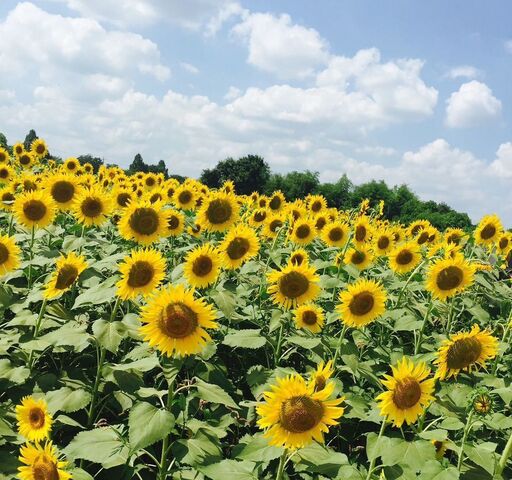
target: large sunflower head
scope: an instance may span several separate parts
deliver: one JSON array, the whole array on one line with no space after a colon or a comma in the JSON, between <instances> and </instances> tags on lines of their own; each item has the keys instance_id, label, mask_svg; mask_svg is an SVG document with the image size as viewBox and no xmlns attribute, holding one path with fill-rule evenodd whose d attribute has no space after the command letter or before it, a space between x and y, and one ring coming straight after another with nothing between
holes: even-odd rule
<instances>
[{"instance_id":1,"label":"large sunflower head","mask_svg":"<svg viewBox=\"0 0 512 480\"><path fill-rule=\"evenodd\" d=\"M475 243L482 245L489 245L495 243L500 237L503 232L503 226L499 217L495 215L488 215L483 217L476 228L473 235L474 235Z\"/></svg>"},{"instance_id":2,"label":"large sunflower head","mask_svg":"<svg viewBox=\"0 0 512 480\"><path fill-rule=\"evenodd\" d=\"M72 206L74 214L78 221L83 224L88 226L95 225L101 225L106 221L111 213L112 209L111 197L102 189L99 186L95 185L90 188L84 187L76 196Z\"/></svg>"},{"instance_id":3,"label":"large sunflower head","mask_svg":"<svg viewBox=\"0 0 512 480\"><path fill-rule=\"evenodd\" d=\"M256 408L259 416L258 425L265 430L264 436L269 439L270 445L279 446L293 450L307 446L315 440L324 443L324 433L328 432L329 426L338 424L338 419L344 414L344 408L339 406L343 402L344 398L331 399L334 388L334 382L329 382L324 389L315 391L314 386L311 382L307 383L300 375L295 374L284 378L279 378L269 391L264 392L264 401Z\"/></svg>"},{"instance_id":4,"label":"large sunflower head","mask_svg":"<svg viewBox=\"0 0 512 480\"><path fill-rule=\"evenodd\" d=\"M284 208L286 203L284 195L280 190L273 192L273 194L269 197L268 204L268 208L273 211L276 212Z\"/></svg>"},{"instance_id":5,"label":"large sunflower head","mask_svg":"<svg viewBox=\"0 0 512 480\"><path fill-rule=\"evenodd\" d=\"M314 225L313 221L308 218L301 218L293 223L289 237L291 241L298 245L308 245L313 241L316 236L316 229Z\"/></svg>"},{"instance_id":6,"label":"large sunflower head","mask_svg":"<svg viewBox=\"0 0 512 480\"><path fill-rule=\"evenodd\" d=\"M300 305L306 302L315 300L320 291L319 283L319 276L315 273L315 269L307 264L297 265L289 264L279 271L274 271L267 274L269 284L268 289L268 293L272 296L272 300L277 304L282 306L286 309L290 309Z\"/></svg>"},{"instance_id":7,"label":"large sunflower head","mask_svg":"<svg viewBox=\"0 0 512 480\"><path fill-rule=\"evenodd\" d=\"M30 396L22 398L21 404L16 406L16 416L19 433L29 441L40 441L48 437L52 426L52 419L48 411L46 402L42 399L35 399Z\"/></svg>"},{"instance_id":8,"label":"large sunflower head","mask_svg":"<svg viewBox=\"0 0 512 480\"><path fill-rule=\"evenodd\" d=\"M224 231L230 228L238 220L240 207L234 195L221 192L213 192L204 200L198 213L198 220L206 230L215 231Z\"/></svg>"},{"instance_id":9,"label":"large sunflower head","mask_svg":"<svg viewBox=\"0 0 512 480\"><path fill-rule=\"evenodd\" d=\"M313 333L317 333L321 331L323 327L325 319L324 314L321 308L317 305L313 303L306 303L301 305L295 310L294 319L297 328L302 328L310 331Z\"/></svg>"},{"instance_id":10,"label":"large sunflower head","mask_svg":"<svg viewBox=\"0 0 512 480\"><path fill-rule=\"evenodd\" d=\"M335 222L330 222L324 225L322 229L321 237L325 244L332 247L343 247L347 242L349 238L349 229L348 225L342 222L338 221L333 221Z\"/></svg>"},{"instance_id":11,"label":"large sunflower head","mask_svg":"<svg viewBox=\"0 0 512 480\"><path fill-rule=\"evenodd\" d=\"M184 268L184 275L188 283L193 287L207 287L215 282L219 274L222 263L222 259L218 250L210 244L204 244L190 251L186 258Z\"/></svg>"},{"instance_id":12,"label":"large sunflower head","mask_svg":"<svg viewBox=\"0 0 512 480\"><path fill-rule=\"evenodd\" d=\"M260 247L259 239L255 231L251 228L244 224L238 224L227 233L222 243L220 244L219 249L222 255L224 267L228 269L235 269L241 266L243 263L257 255Z\"/></svg>"},{"instance_id":13,"label":"large sunflower head","mask_svg":"<svg viewBox=\"0 0 512 480\"><path fill-rule=\"evenodd\" d=\"M83 256L76 255L74 252L70 252L69 254L60 258L56 264L56 269L52 275L44 293L45 298L50 299L56 298L73 286L78 279L80 275L88 266Z\"/></svg>"},{"instance_id":14,"label":"large sunflower head","mask_svg":"<svg viewBox=\"0 0 512 480\"><path fill-rule=\"evenodd\" d=\"M117 283L117 294L121 299L126 300L133 298L140 294L146 296L150 294L158 288L165 276L165 270L166 264L162 254L154 249L148 248L149 249L133 250L129 256L125 257L119 267L121 278Z\"/></svg>"},{"instance_id":15,"label":"large sunflower head","mask_svg":"<svg viewBox=\"0 0 512 480\"><path fill-rule=\"evenodd\" d=\"M67 467L67 462L59 459L59 453L57 449L50 441L46 441L43 447L40 443L32 444L28 443L20 448L20 455L19 459L24 465L18 467L19 475L20 480L68 480L72 478L71 474L64 469Z\"/></svg>"},{"instance_id":16,"label":"large sunflower head","mask_svg":"<svg viewBox=\"0 0 512 480\"><path fill-rule=\"evenodd\" d=\"M118 225L120 235L124 238L128 240L132 239L141 244L148 245L157 241L162 237L166 235L167 227L167 222L166 213L162 208L160 204L153 205L148 202L131 202L124 211L121 219Z\"/></svg>"},{"instance_id":17,"label":"large sunflower head","mask_svg":"<svg viewBox=\"0 0 512 480\"><path fill-rule=\"evenodd\" d=\"M20 261L20 248L16 244L13 238L6 235L0 237L0 275L4 275L7 273L17 269L19 265Z\"/></svg>"},{"instance_id":18,"label":"large sunflower head","mask_svg":"<svg viewBox=\"0 0 512 480\"><path fill-rule=\"evenodd\" d=\"M57 173L49 176L45 179L44 184L45 189L60 209L65 210L71 206L79 190L76 179L72 176L68 174Z\"/></svg>"},{"instance_id":19,"label":"large sunflower head","mask_svg":"<svg viewBox=\"0 0 512 480\"><path fill-rule=\"evenodd\" d=\"M372 322L382 315L385 311L385 306L387 295L385 290L382 285L372 280L360 279L347 287L347 290L340 292L339 299L340 303L337 305L336 310L340 317L343 323L351 327L362 327Z\"/></svg>"},{"instance_id":20,"label":"large sunflower head","mask_svg":"<svg viewBox=\"0 0 512 480\"><path fill-rule=\"evenodd\" d=\"M470 332L461 332L451 336L444 341L438 352L438 356L434 363L438 366L436 376L442 380L446 378L455 377L462 371L469 371L478 366L484 366L486 361L495 357L498 351L498 340L487 331L481 331L478 325L474 324Z\"/></svg>"},{"instance_id":21,"label":"large sunflower head","mask_svg":"<svg viewBox=\"0 0 512 480\"><path fill-rule=\"evenodd\" d=\"M167 234L172 237L176 237L182 233L185 227L185 216L180 210L171 209L166 211L167 219Z\"/></svg>"},{"instance_id":22,"label":"large sunflower head","mask_svg":"<svg viewBox=\"0 0 512 480\"><path fill-rule=\"evenodd\" d=\"M408 242L394 248L389 255L389 265L392 270L397 273L407 273L413 270L421 261L422 257L417 243L413 242Z\"/></svg>"},{"instance_id":23,"label":"large sunflower head","mask_svg":"<svg viewBox=\"0 0 512 480\"><path fill-rule=\"evenodd\" d=\"M30 147L30 151L38 158L44 158L48 153L48 148L45 141L40 138L36 138L32 143Z\"/></svg>"},{"instance_id":24,"label":"large sunflower head","mask_svg":"<svg viewBox=\"0 0 512 480\"><path fill-rule=\"evenodd\" d=\"M367 268L372 264L374 257L373 253L363 244L355 248L351 248L346 251L344 258L344 263L352 265L361 271Z\"/></svg>"},{"instance_id":25,"label":"large sunflower head","mask_svg":"<svg viewBox=\"0 0 512 480\"><path fill-rule=\"evenodd\" d=\"M44 228L53 222L56 212L56 206L52 198L42 191L35 190L22 193L15 198L13 208L15 215L19 223L28 228Z\"/></svg>"},{"instance_id":26,"label":"large sunflower head","mask_svg":"<svg viewBox=\"0 0 512 480\"><path fill-rule=\"evenodd\" d=\"M199 353L211 338L205 329L213 329L218 328L213 307L207 304L203 298L195 299L193 290L187 290L181 285L169 286L155 294L141 310L141 321L144 325L139 329L145 341L168 356L176 355L181 356Z\"/></svg>"},{"instance_id":27,"label":"large sunflower head","mask_svg":"<svg viewBox=\"0 0 512 480\"><path fill-rule=\"evenodd\" d=\"M470 286L474 281L475 267L465 260L462 254L458 254L453 258L450 257L436 260L430 266L427 273L426 288L436 298L443 301L461 292Z\"/></svg>"},{"instance_id":28,"label":"large sunflower head","mask_svg":"<svg viewBox=\"0 0 512 480\"><path fill-rule=\"evenodd\" d=\"M175 207L184 210L193 210L195 207L197 196L195 189L191 185L183 184L176 187L174 193L173 199Z\"/></svg>"},{"instance_id":29,"label":"large sunflower head","mask_svg":"<svg viewBox=\"0 0 512 480\"><path fill-rule=\"evenodd\" d=\"M392 375L385 375L385 379L381 381L387 389L386 391L377 396L381 415L386 417L390 421L397 427L401 427L403 423L412 424L425 412L425 410L434 398L432 394L435 387L435 378L427 379L431 371L424 362L415 364L410 360L404 357L398 363L396 367L392 366Z\"/></svg>"}]
</instances>

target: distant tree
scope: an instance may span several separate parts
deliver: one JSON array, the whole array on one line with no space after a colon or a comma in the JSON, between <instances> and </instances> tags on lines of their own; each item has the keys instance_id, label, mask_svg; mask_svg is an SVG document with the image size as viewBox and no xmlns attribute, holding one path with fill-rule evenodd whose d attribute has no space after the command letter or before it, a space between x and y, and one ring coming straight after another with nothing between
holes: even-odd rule
<instances>
[{"instance_id":1,"label":"distant tree","mask_svg":"<svg viewBox=\"0 0 512 480\"><path fill-rule=\"evenodd\" d=\"M6 136L1 132L0 133L0 146L6 149L8 148L8 145Z\"/></svg>"},{"instance_id":2,"label":"distant tree","mask_svg":"<svg viewBox=\"0 0 512 480\"><path fill-rule=\"evenodd\" d=\"M140 153L137 153L134 158L134 159L128 168L127 172L130 174L133 174L137 172L142 172L146 173L149 171L148 166L144 161Z\"/></svg>"},{"instance_id":3,"label":"distant tree","mask_svg":"<svg viewBox=\"0 0 512 480\"><path fill-rule=\"evenodd\" d=\"M316 193L320 184L319 181L319 173L310 171L300 172L294 171L283 175L281 174L272 174L269 179L265 187L265 193L270 194L276 190L281 190L284 194L287 200L294 200L305 197L310 194Z\"/></svg>"},{"instance_id":4,"label":"distant tree","mask_svg":"<svg viewBox=\"0 0 512 480\"><path fill-rule=\"evenodd\" d=\"M169 174L166 166L164 160L160 160L157 165L148 165L148 172L150 172L158 174L163 174L165 178L168 178Z\"/></svg>"},{"instance_id":5,"label":"distant tree","mask_svg":"<svg viewBox=\"0 0 512 480\"><path fill-rule=\"evenodd\" d=\"M29 150L32 143L32 142L38 138L39 138L36 133L32 128L26 136L24 142L24 148L27 150Z\"/></svg>"},{"instance_id":6,"label":"distant tree","mask_svg":"<svg viewBox=\"0 0 512 480\"><path fill-rule=\"evenodd\" d=\"M183 183L185 181L187 177L182 176L177 174L172 174L168 176L170 177L168 178L172 178L178 180L178 182Z\"/></svg>"},{"instance_id":7,"label":"distant tree","mask_svg":"<svg viewBox=\"0 0 512 480\"><path fill-rule=\"evenodd\" d=\"M329 206L341 209L350 208L352 199L351 198L353 187L352 183L345 174L335 183L324 183L319 185L318 189L318 193L322 194L326 199Z\"/></svg>"},{"instance_id":8,"label":"distant tree","mask_svg":"<svg viewBox=\"0 0 512 480\"><path fill-rule=\"evenodd\" d=\"M104 160L98 157L95 157L89 154L85 155L82 155L78 157L77 157L81 165L88 163L92 165L94 173L96 174L101 166L104 165Z\"/></svg>"}]
</instances>

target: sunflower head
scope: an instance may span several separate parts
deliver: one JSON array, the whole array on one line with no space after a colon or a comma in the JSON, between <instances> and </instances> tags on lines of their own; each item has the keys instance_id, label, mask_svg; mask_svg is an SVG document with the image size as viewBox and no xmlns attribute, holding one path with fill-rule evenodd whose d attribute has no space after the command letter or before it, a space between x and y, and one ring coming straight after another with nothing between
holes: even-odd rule
<instances>
[{"instance_id":1,"label":"sunflower head","mask_svg":"<svg viewBox=\"0 0 512 480\"><path fill-rule=\"evenodd\" d=\"M288 263L295 266L299 266L303 264L307 264L309 261L309 257L307 252L303 249L295 249L291 254L289 258Z\"/></svg>"},{"instance_id":2,"label":"sunflower head","mask_svg":"<svg viewBox=\"0 0 512 480\"><path fill-rule=\"evenodd\" d=\"M354 248L350 248L345 254L344 259L344 263L352 265L361 271L367 268L372 264L374 257L371 251L363 244Z\"/></svg>"},{"instance_id":3,"label":"sunflower head","mask_svg":"<svg viewBox=\"0 0 512 480\"><path fill-rule=\"evenodd\" d=\"M20 405L16 405L16 415L19 432L20 434L30 441L40 441L48 437L52 426L52 419L48 411L46 402L42 399L37 400L30 396L23 398Z\"/></svg>"},{"instance_id":4,"label":"sunflower head","mask_svg":"<svg viewBox=\"0 0 512 480\"><path fill-rule=\"evenodd\" d=\"M310 381L312 387L315 392L325 389L330 379L334 373L333 364L331 359L327 363L321 362L318 364L316 369L311 376Z\"/></svg>"},{"instance_id":5,"label":"sunflower head","mask_svg":"<svg viewBox=\"0 0 512 480\"><path fill-rule=\"evenodd\" d=\"M234 195L221 192L216 192L211 194L203 202L199 211L198 216L199 221L206 230L215 231L224 231L228 229L238 220L240 207Z\"/></svg>"},{"instance_id":6,"label":"sunflower head","mask_svg":"<svg viewBox=\"0 0 512 480\"><path fill-rule=\"evenodd\" d=\"M76 179L72 175L59 173L54 175L51 175L45 179L44 186L45 189L59 208L64 210L71 206L79 189Z\"/></svg>"},{"instance_id":7,"label":"sunflower head","mask_svg":"<svg viewBox=\"0 0 512 480\"><path fill-rule=\"evenodd\" d=\"M392 270L397 273L407 273L413 270L421 261L422 257L418 245L414 242L408 242L394 248L389 255L389 265Z\"/></svg>"},{"instance_id":8,"label":"sunflower head","mask_svg":"<svg viewBox=\"0 0 512 480\"><path fill-rule=\"evenodd\" d=\"M436 260L429 268L427 274L426 289L431 292L434 297L443 301L463 291L473 283L475 270L474 265L467 262L460 253L453 258L450 257Z\"/></svg>"},{"instance_id":9,"label":"sunflower head","mask_svg":"<svg viewBox=\"0 0 512 480\"><path fill-rule=\"evenodd\" d=\"M71 474L64 469L67 467L67 462L59 459L59 453L51 441L46 441L44 446L39 443L32 444L28 443L20 448L20 455L19 459L23 465L18 468L19 472L19 478L22 480L67 480L71 479Z\"/></svg>"},{"instance_id":10,"label":"sunflower head","mask_svg":"<svg viewBox=\"0 0 512 480\"><path fill-rule=\"evenodd\" d=\"M295 221L291 229L290 237L291 241L298 245L307 245L311 243L314 239L316 235L316 229L313 222L308 218L303 218Z\"/></svg>"},{"instance_id":11,"label":"sunflower head","mask_svg":"<svg viewBox=\"0 0 512 480\"><path fill-rule=\"evenodd\" d=\"M69 254L60 258L57 262L55 271L52 275L44 293L45 298L50 299L55 298L71 288L78 279L80 275L87 267L87 263L84 257L77 255L73 252L70 252Z\"/></svg>"},{"instance_id":12,"label":"sunflower head","mask_svg":"<svg viewBox=\"0 0 512 480\"><path fill-rule=\"evenodd\" d=\"M224 267L228 269L235 269L240 267L243 263L252 258L258 253L260 246L259 238L253 229L243 224L239 224L228 232L220 246L219 249L222 254Z\"/></svg>"},{"instance_id":13,"label":"sunflower head","mask_svg":"<svg viewBox=\"0 0 512 480\"><path fill-rule=\"evenodd\" d=\"M167 228L167 222L166 213L162 208L160 204L153 205L148 202L131 202L124 211L123 215L118 225L120 234L124 238L128 240L132 239L141 244L148 245L157 241L166 234Z\"/></svg>"},{"instance_id":14,"label":"sunflower head","mask_svg":"<svg viewBox=\"0 0 512 480\"><path fill-rule=\"evenodd\" d=\"M13 238L6 235L0 237L0 275L3 275L7 273L17 269L20 263L20 248L16 244Z\"/></svg>"},{"instance_id":15,"label":"sunflower head","mask_svg":"<svg viewBox=\"0 0 512 480\"><path fill-rule=\"evenodd\" d=\"M103 224L108 218L112 210L110 195L107 195L101 187L95 185L90 188L85 187L81 189L76 196L72 206L73 211L75 216L80 223L89 226L94 225L98 226Z\"/></svg>"},{"instance_id":16,"label":"sunflower head","mask_svg":"<svg viewBox=\"0 0 512 480\"><path fill-rule=\"evenodd\" d=\"M326 223L322 230L321 236L326 245L333 247L343 247L347 242L349 238L349 228L347 224L340 222L337 221L333 222Z\"/></svg>"},{"instance_id":17,"label":"sunflower head","mask_svg":"<svg viewBox=\"0 0 512 480\"><path fill-rule=\"evenodd\" d=\"M10 156L8 151L4 148L0 146L0 164L5 164L9 162Z\"/></svg>"},{"instance_id":18,"label":"sunflower head","mask_svg":"<svg viewBox=\"0 0 512 480\"><path fill-rule=\"evenodd\" d=\"M283 193L279 190L273 193L269 198L268 204L268 208L273 211L276 212L280 210L285 207L285 198Z\"/></svg>"},{"instance_id":19,"label":"sunflower head","mask_svg":"<svg viewBox=\"0 0 512 480\"><path fill-rule=\"evenodd\" d=\"M499 217L495 215L488 215L482 218L474 232L475 243L482 245L490 245L495 243L499 239L503 232L503 226Z\"/></svg>"},{"instance_id":20,"label":"sunflower head","mask_svg":"<svg viewBox=\"0 0 512 480\"><path fill-rule=\"evenodd\" d=\"M324 313L320 307L313 303L306 303L299 306L295 311L294 319L296 324L297 328L302 328L310 331L313 333L317 333L321 331L323 327L325 320Z\"/></svg>"},{"instance_id":21,"label":"sunflower head","mask_svg":"<svg viewBox=\"0 0 512 480\"><path fill-rule=\"evenodd\" d=\"M33 153L28 151L24 151L24 152L20 154L17 158L18 162L21 167L25 169L29 169L33 167L37 160Z\"/></svg>"},{"instance_id":22,"label":"sunflower head","mask_svg":"<svg viewBox=\"0 0 512 480\"><path fill-rule=\"evenodd\" d=\"M53 200L43 192L35 190L26 192L19 195L15 198L13 207L17 220L24 226L28 228L44 228L53 222L56 212L56 206Z\"/></svg>"},{"instance_id":23,"label":"sunflower head","mask_svg":"<svg viewBox=\"0 0 512 480\"><path fill-rule=\"evenodd\" d=\"M205 244L194 249L187 255L184 268L184 275L190 285L197 288L206 287L215 282L219 274L222 261L219 251L210 244Z\"/></svg>"},{"instance_id":24,"label":"sunflower head","mask_svg":"<svg viewBox=\"0 0 512 480\"><path fill-rule=\"evenodd\" d=\"M32 143L30 147L30 151L38 158L44 158L48 153L48 149L46 143L43 139L37 138Z\"/></svg>"},{"instance_id":25,"label":"sunflower head","mask_svg":"<svg viewBox=\"0 0 512 480\"><path fill-rule=\"evenodd\" d=\"M307 201L307 205L309 209L313 214L317 214L326 209L327 207L327 202L325 198L321 195L310 195Z\"/></svg>"}]
</instances>

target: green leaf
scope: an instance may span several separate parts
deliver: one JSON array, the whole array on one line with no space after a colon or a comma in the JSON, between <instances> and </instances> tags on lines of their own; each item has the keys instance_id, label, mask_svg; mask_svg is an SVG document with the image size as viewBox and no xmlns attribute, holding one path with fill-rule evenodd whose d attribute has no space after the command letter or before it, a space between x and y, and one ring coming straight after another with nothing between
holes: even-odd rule
<instances>
[{"instance_id":1,"label":"green leaf","mask_svg":"<svg viewBox=\"0 0 512 480\"><path fill-rule=\"evenodd\" d=\"M50 412L54 413L58 411L69 413L77 411L86 407L90 403L91 397L90 393L82 389L78 389L74 390L68 387L63 387L57 390L46 392L46 399Z\"/></svg>"},{"instance_id":2,"label":"green leaf","mask_svg":"<svg viewBox=\"0 0 512 480\"><path fill-rule=\"evenodd\" d=\"M0 359L0 379L4 379L12 383L17 384L21 384L26 381L30 374L30 370L22 366L17 367L13 367L11 363L8 359Z\"/></svg>"},{"instance_id":3,"label":"green leaf","mask_svg":"<svg viewBox=\"0 0 512 480\"><path fill-rule=\"evenodd\" d=\"M255 463L247 461L238 461L229 459L225 459L220 462L206 466L198 467L198 470L211 480L225 480L231 477L240 480L257 480L260 478L255 469Z\"/></svg>"},{"instance_id":4,"label":"green leaf","mask_svg":"<svg viewBox=\"0 0 512 480\"><path fill-rule=\"evenodd\" d=\"M144 448L166 437L170 432L174 425L174 417L169 411L157 408L146 402L137 403L130 411L129 418L129 437L131 448L134 451Z\"/></svg>"},{"instance_id":5,"label":"green leaf","mask_svg":"<svg viewBox=\"0 0 512 480\"><path fill-rule=\"evenodd\" d=\"M185 439L180 439L175 442L172 447L172 452L174 456L180 462L191 466L204 465L208 463L212 463L218 461L222 458L222 453L218 439L200 429L194 436L194 437L187 440Z\"/></svg>"},{"instance_id":6,"label":"green leaf","mask_svg":"<svg viewBox=\"0 0 512 480\"><path fill-rule=\"evenodd\" d=\"M280 457L284 449L269 445L268 439L264 438L262 434L255 434L236 456L237 459L248 460L256 462L268 462Z\"/></svg>"},{"instance_id":7,"label":"green leaf","mask_svg":"<svg viewBox=\"0 0 512 480\"><path fill-rule=\"evenodd\" d=\"M93 287L89 288L79 295L77 297L72 308L73 310L81 306L88 304L98 305L106 303L110 303L115 296L117 288L116 286L106 287L101 284Z\"/></svg>"},{"instance_id":8,"label":"green leaf","mask_svg":"<svg viewBox=\"0 0 512 480\"><path fill-rule=\"evenodd\" d=\"M236 305L236 296L232 293L226 290L222 291L219 291L212 293L211 297L217 306L222 312L227 319L231 318L234 312Z\"/></svg>"},{"instance_id":9,"label":"green leaf","mask_svg":"<svg viewBox=\"0 0 512 480\"><path fill-rule=\"evenodd\" d=\"M126 327L122 322L118 321L109 322L105 320L101 319L94 322L92 328L94 334L100 345L102 346L112 353L116 353L120 344L123 339L123 335L126 331Z\"/></svg>"},{"instance_id":10,"label":"green leaf","mask_svg":"<svg viewBox=\"0 0 512 480\"><path fill-rule=\"evenodd\" d=\"M346 465L349 463L346 455L319 444L317 443L312 443L299 451L297 456L301 464L306 464L308 471L319 473L330 476L336 475L342 465Z\"/></svg>"},{"instance_id":11,"label":"green leaf","mask_svg":"<svg viewBox=\"0 0 512 480\"><path fill-rule=\"evenodd\" d=\"M294 335L287 338L285 342L290 343L297 345L306 349L312 349L318 346L321 342L320 338L314 337L309 337Z\"/></svg>"},{"instance_id":12,"label":"green leaf","mask_svg":"<svg viewBox=\"0 0 512 480\"><path fill-rule=\"evenodd\" d=\"M255 349L260 348L265 345L266 339L260 334L261 330L259 329L246 329L242 330L234 331L234 333L230 333L223 339L223 344L233 347L237 347Z\"/></svg>"},{"instance_id":13,"label":"green leaf","mask_svg":"<svg viewBox=\"0 0 512 480\"><path fill-rule=\"evenodd\" d=\"M495 451L497 444L489 442L485 442L474 446L467 444L464 448L464 452L471 461L485 470L492 475L494 473L495 467L498 461L497 454L496 456Z\"/></svg>"},{"instance_id":14,"label":"green leaf","mask_svg":"<svg viewBox=\"0 0 512 480\"><path fill-rule=\"evenodd\" d=\"M196 377L196 386L198 391L199 397L203 400L208 402L215 403L227 406L237 409L239 408L230 395L223 390L220 386L213 384L208 383Z\"/></svg>"}]
</instances>

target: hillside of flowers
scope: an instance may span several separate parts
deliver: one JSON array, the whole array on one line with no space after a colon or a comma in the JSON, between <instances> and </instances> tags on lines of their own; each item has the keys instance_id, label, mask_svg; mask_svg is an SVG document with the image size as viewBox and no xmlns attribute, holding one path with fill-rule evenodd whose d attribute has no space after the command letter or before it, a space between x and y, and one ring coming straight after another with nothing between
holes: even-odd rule
<instances>
[{"instance_id":1,"label":"hillside of flowers","mask_svg":"<svg viewBox=\"0 0 512 480\"><path fill-rule=\"evenodd\" d=\"M421 217L407 226L382 219L383 202L345 210L329 208L320 194L287 203L283 193L238 195L231 181L214 190L190 178L180 183L155 173L126 174L121 168L101 166L98 172L74 158L59 162L49 159L46 141L37 138L28 149L20 142L0 153L0 480L182 479L187 480L273 480L512 479L511 353L512 299L511 277L512 237L496 215L485 216L473 231L451 228L441 232Z\"/></svg>"}]
</instances>

